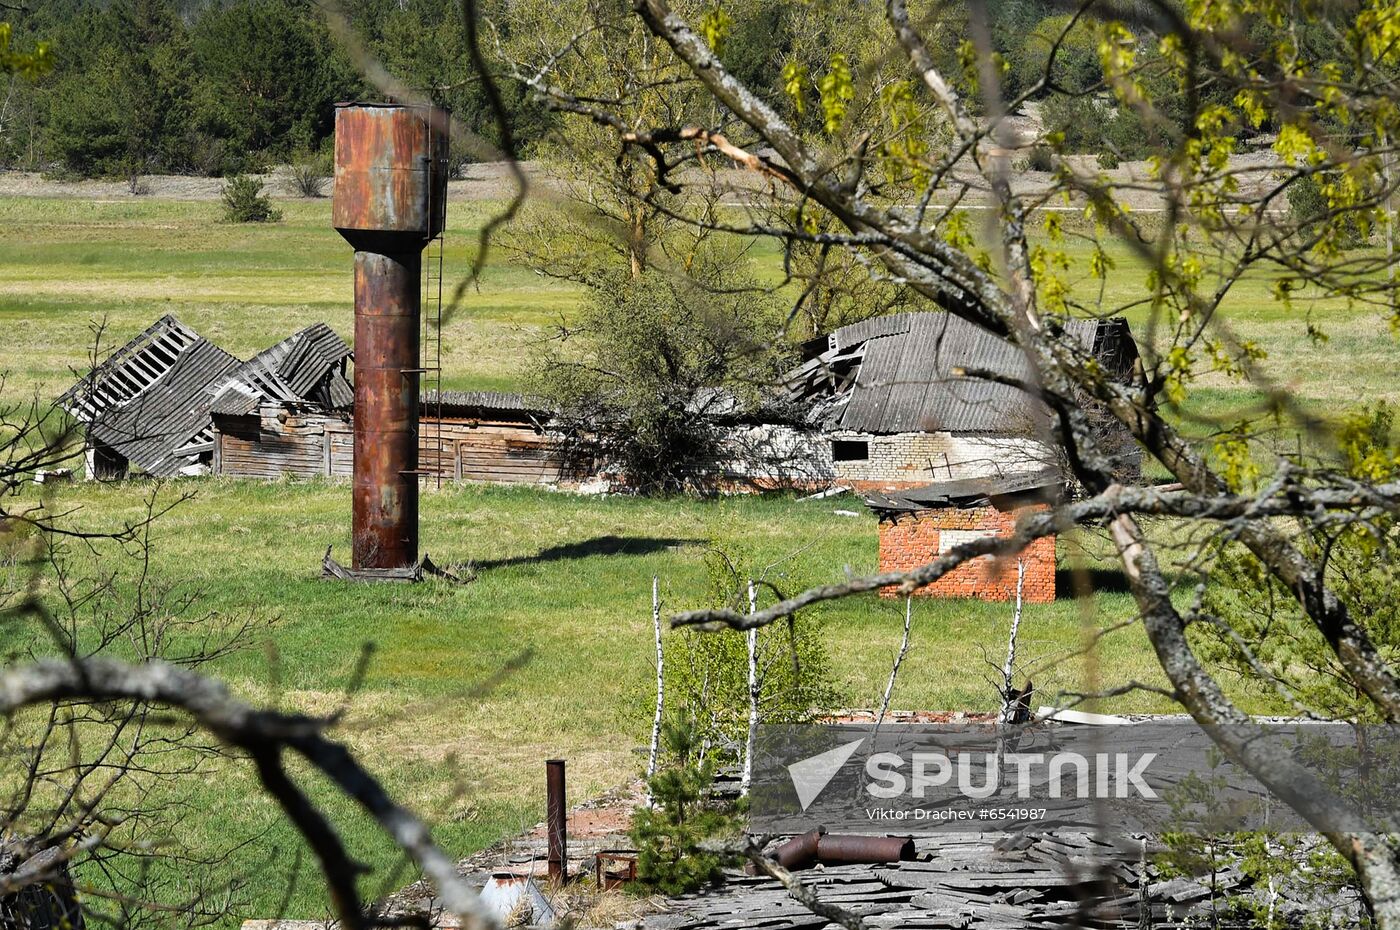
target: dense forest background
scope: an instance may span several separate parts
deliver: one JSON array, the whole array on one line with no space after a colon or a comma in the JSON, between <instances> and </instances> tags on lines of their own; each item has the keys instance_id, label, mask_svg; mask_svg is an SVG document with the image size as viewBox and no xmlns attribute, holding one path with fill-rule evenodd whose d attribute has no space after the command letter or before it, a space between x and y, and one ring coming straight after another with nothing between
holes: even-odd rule
<instances>
[{"instance_id":1,"label":"dense forest background","mask_svg":"<svg viewBox=\"0 0 1400 930\"><path fill-rule=\"evenodd\" d=\"M307 0L30 0L28 8L8 13L17 49L47 41L55 58L53 71L36 82L14 80L0 89L0 166L74 177L183 173L216 176L262 169L292 160L325 158L336 101L376 97L329 26L323 8ZM467 62L458 0L347 0L339 6L367 50L407 83L454 111L468 127L490 140L496 132ZM1111 150L1123 157L1140 157L1153 141L1131 112L1089 112L1106 104L1094 94L1102 75L1091 29L1076 27L1062 44L1055 64L1061 91L1045 103L1044 119L1063 132L1066 151ZM722 54L731 70L751 85L781 90L785 64L822 45L803 41L790 4L777 0L749 0L723 6L733 22ZM1006 90L1013 96L1036 83L1052 43L1069 18L1046 0L992 0L989 11L993 42L1010 66L1005 71ZM521 88L506 81L526 156L550 131L554 117L529 103ZM482 11L497 25L486 51L510 45L511 9L536 0L485 0ZM843 28L850 4L831 0L832 28ZM948 42L942 50L952 73L959 73L957 42ZM812 61L813 75L825 69L826 61ZM803 17L810 29L810 6Z\"/></svg>"}]
</instances>

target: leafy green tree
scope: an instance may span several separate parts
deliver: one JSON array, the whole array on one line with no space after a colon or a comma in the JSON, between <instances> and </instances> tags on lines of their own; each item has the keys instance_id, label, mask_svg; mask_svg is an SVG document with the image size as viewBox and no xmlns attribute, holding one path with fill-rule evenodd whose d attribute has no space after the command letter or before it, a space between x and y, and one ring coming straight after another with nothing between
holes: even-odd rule
<instances>
[{"instance_id":1,"label":"leafy green tree","mask_svg":"<svg viewBox=\"0 0 1400 930\"><path fill-rule=\"evenodd\" d=\"M48 42L40 41L23 48L17 47L13 39L13 26L7 22L0 22L0 85L4 86L5 102L0 108L0 166L10 163L22 149L16 128L26 125L31 130L28 135L31 146L34 137L35 81L50 71L53 64L53 56Z\"/></svg>"},{"instance_id":2,"label":"leafy green tree","mask_svg":"<svg viewBox=\"0 0 1400 930\"><path fill-rule=\"evenodd\" d=\"M630 487L648 493L703 489L709 475L696 473L696 462L713 461L726 454L716 417L756 403L758 386L772 382L775 360L762 336L773 324L778 310L747 268L747 255L699 243L686 265L648 268L633 276L625 266L597 271L578 316L544 350L534 390L555 402L569 427L568 453L578 471L589 472L601 465L617 469Z\"/></svg>"},{"instance_id":3,"label":"leafy green tree","mask_svg":"<svg viewBox=\"0 0 1400 930\"><path fill-rule=\"evenodd\" d=\"M355 7L351 16L370 50L388 70L434 103L450 110L467 130L493 147L501 145L499 127L490 109L482 82L473 75L463 74L463 63L469 61L459 0L417 0L408 4L363 3ZM498 82L511 116L515 138L529 148L555 124L551 113L529 99L525 89L518 82ZM507 0L488 0L479 4L482 16L490 21L501 43L489 42L482 49L496 74L506 74L508 66L499 56L500 48L515 43ZM461 161L480 161L488 155L478 146L468 146L463 139L454 139L454 155Z\"/></svg>"},{"instance_id":4,"label":"leafy green tree","mask_svg":"<svg viewBox=\"0 0 1400 930\"><path fill-rule=\"evenodd\" d=\"M1129 178L1057 171L1044 185L1017 184L1001 146L972 107L980 96L993 113L1016 102L999 99L1000 49L989 48L980 7L970 4L966 28L941 35L942 8L923 3L846 4L888 21L883 40L867 44L861 31L807 30L798 15L778 97L767 86L749 87L725 68L726 18L693 3L637 0L630 5L655 40L687 68L680 96L701 87L711 98L711 119L694 121L688 108L639 111L633 104L674 74L663 58L649 77L605 94L573 91L571 49L562 49L535 82L555 107L615 133L610 155L664 162L668 197L712 186L714 173L670 168L723 163L752 177L743 209L685 215L703 229L768 241L776 252L813 239L850 252L948 312L1018 346L1033 374L1026 385L1056 413L1049 429L1085 497L1056 505L1054 519L1028 518L1005 550L1072 520L1104 523L1172 697L1200 723L1252 725L1203 646L1211 590L1267 590L1270 611L1242 617L1243 644L1269 643L1257 664L1239 649L1235 669L1261 690L1331 676L1335 695L1358 714L1400 721L1400 686L1388 609L1370 599L1389 585L1364 571L1393 558L1393 530L1376 526L1397 511L1397 488L1372 472L1354 479L1321 458L1296 455L1268 482L1249 481L1245 459L1211 447L1232 442L1229 419L1181 410L1194 378L1223 377L1245 382L1240 416L1276 415L1267 426L1326 436L1309 404L1292 391L1292 371L1230 325L1243 289L1258 288L1307 336L1317 332L1290 303L1295 293L1339 311L1395 317L1395 250L1359 250L1341 260L1325 240L1298 248L1309 222L1387 222L1394 195L1393 146L1400 133L1395 77L1400 64L1400 16L1393 1L1346 6L1197 0L1165 5L1094 3L1083 8L1107 94L1165 139L1150 168ZM1382 927L1400 926L1400 843L1343 818L1342 799L1290 755L1217 727L1211 739L1318 828L1354 868ZM1126 384L1089 359L1064 322L1127 314L1150 335ZM788 618L802 605L868 591L889 581L870 575L817 586L753 617L733 608L687 611L681 623L749 627ZM1126 488L1116 478L1116 458L1084 400L1097 401L1180 490ZM936 100L960 161L950 166L943 146L911 147L922 100ZM1316 181L1329 214L1301 224L1281 208L1287 188L1306 176ZM1259 182L1244 180L1238 144L1252 130L1273 136ZM950 206L971 195L986 197L985 237L952 227ZM1205 541L1225 538L1258 563L1252 577L1234 579ZM1124 255L1142 283L1125 291L1104 283ZM1044 207L1062 196L1084 212L1082 225ZM913 588L963 555L903 575ZM813 202L837 220L833 232L808 222ZM1111 697L1150 686L1132 680L1083 697ZM1313 691L1300 701L1338 713L1328 694ZM1168 515L1182 528L1160 535L1144 525ZM1191 573L1199 589L1181 592L1177 567ZM957 48L957 71L938 62L944 48ZM1309 44L1309 29L1332 33L1331 44ZM1144 195L1162 206L1154 217L1140 216ZM1197 419L1223 421L1214 437ZM1071 47L1085 53L1089 43L1071 34ZM1055 145L1043 132L1025 143ZM725 139L692 128L719 126Z\"/></svg>"},{"instance_id":5,"label":"leafy green tree","mask_svg":"<svg viewBox=\"0 0 1400 930\"><path fill-rule=\"evenodd\" d=\"M698 728L702 755L720 765L740 765L747 734L750 701L746 635L716 635L681 629L672 634L666 664L671 676L667 687L681 711ZM758 630L755 646L759 691L759 719L766 724L808 723L846 702L842 693L833 683L834 675L819 621L803 616L789 625ZM709 606L748 611L748 584L753 580L758 604L767 603L774 588L795 583L784 564L763 564L749 547L733 541L744 537L743 529L737 525L712 534L705 553Z\"/></svg>"}]
</instances>

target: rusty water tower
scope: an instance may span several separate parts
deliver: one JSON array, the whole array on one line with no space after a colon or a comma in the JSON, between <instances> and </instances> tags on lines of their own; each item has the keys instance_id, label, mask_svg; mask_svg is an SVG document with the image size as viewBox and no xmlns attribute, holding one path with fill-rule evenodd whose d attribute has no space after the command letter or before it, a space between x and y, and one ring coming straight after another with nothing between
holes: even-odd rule
<instances>
[{"instance_id":1,"label":"rusty water tower","mask_svg":"<svg viewBox=\"0 0 1400 930\"><path fill-rule=\"evenodd\" d=\"M420 380L425 371L420 356L422 251L444 229L448 141L447 113L430 107L355 103L336 106L333 226L354 248L354 412L352 572L373 574L418 569L418 439Z\"/></svg>"}]
</instances>

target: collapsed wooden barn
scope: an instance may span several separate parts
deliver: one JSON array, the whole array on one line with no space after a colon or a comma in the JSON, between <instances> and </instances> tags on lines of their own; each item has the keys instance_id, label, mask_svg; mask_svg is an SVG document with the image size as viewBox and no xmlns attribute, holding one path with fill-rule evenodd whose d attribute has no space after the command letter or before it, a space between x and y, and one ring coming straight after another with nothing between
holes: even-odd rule
<instances>
[{"instance_id":1,"label":"collapsed wooden barn","mask_svg":"<svg viewBox=\"0 0 1400 930\"><path fill-rule=\"evenodd\" d=\"M251 404L281 404L329 410L349 406L352 396L345 366L352 354L343 340L322 322L306 327L244 362L215 345L171 315L165 315L110 356L59 397L58 405L84 427L88 478L119 478L135 467L147 474L164 477L210 473L216 448L214 409L244 408Z\"/></svg>"},{"instance_id":2,"label":"collapsed wooden barn","mask_svg":"<svg viewBox=\"0 0 1400 930\"><path fill-rule=\"evenodd\" d=\"M1012 384L1029 378L1029 365L1015 346L945 312L922 312L882 317L838 329L803 345L804 361L749 408L721 387L698 392L691 411L710 423L716 435L713 452L689 464L695 487L721 492L787 489L814 491L841 485L859 491L898 490L940 481L1034 473L1059 466L1060 453L1048 439L1048 412L1040 402ZM168 315L129 342L66 393L61 402L87 429L89 477L120 477L132 466L153 475L208 474L248 478L349 477L353 471L354 421L350 347L323 322L307 327L243 362ZM586 444L587 423L568 428L546 403L520 394L483 391L428 392L419 403L418 472L424 478L626 490L628 478L606 460L577 454ZM1066 326L1086 353L1114 377L1127 377L1138 355L1124 320L1071 321ZM1125 476L1136 468L1136 446L1126 439L1121 448Z\"/></svg>"}]
</instances>

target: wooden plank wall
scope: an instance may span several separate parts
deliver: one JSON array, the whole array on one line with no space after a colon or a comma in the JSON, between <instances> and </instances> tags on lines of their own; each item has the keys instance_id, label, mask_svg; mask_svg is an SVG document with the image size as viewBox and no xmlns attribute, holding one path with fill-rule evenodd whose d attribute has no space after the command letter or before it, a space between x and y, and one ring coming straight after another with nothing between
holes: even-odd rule
<instances>
[{"instance_id":1,"label":"wooden plank wall","mask_svg":"<svg viewBox=\"0 0 1400 930\"><path fill-rule=\"evenodd\" d=\"M445 455L452 455L455 461L443 462L443 473L459 479L508 483L545 484L557 483L561 478L560 467L553 438L518 424L481 424L474 426L462 421L445 421L442 425L442 439ZM421 468L431 469L431 457L420 452ZM433 438L433 429L429 426L419 432L430 443Z\"/></svg>"},{"instance_id":2,"label":"wooden plank wall","mask_svg":"<svg viewBox=\"0 0 1400 930\"><path fill-rule=\"evenodd\" d=\"M318 416L290 416L282 423L275 416L227 418L220 418L217 425L215 462L217 473L237 477L275 478L286 476L313 476L326 474L324 445L327 428L330 421L343 428L339 420Z\"/></svg>"},{"instance_id":3,"label":"wooden plank wall","mask_svg":"<svg viewBox=\"0 0 1400 930\"><path fill-rule=\"evenodd\" d=\"M227 476L264 478L330 476L350 477L353 466L353 425L338 418L321 415L288 416L283 420L267 414L260 417L222 419L216 439L215 472ZM420 425L419 469L447 479L529 484L552 484L562 479L553 439L529 424L444 419L440 425L426 419Z\"/></svg>"}]
</instances>

